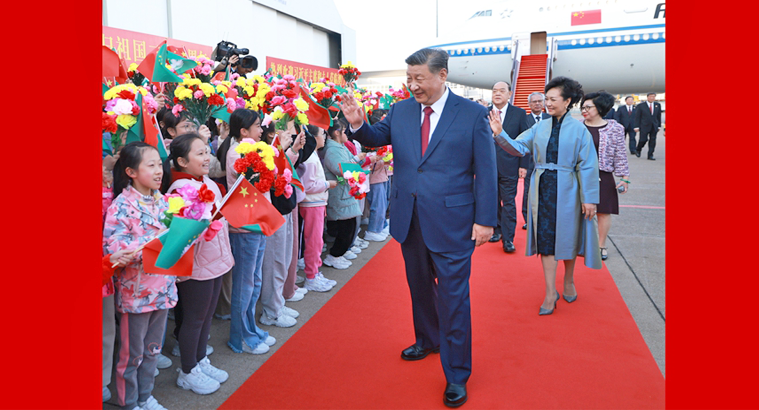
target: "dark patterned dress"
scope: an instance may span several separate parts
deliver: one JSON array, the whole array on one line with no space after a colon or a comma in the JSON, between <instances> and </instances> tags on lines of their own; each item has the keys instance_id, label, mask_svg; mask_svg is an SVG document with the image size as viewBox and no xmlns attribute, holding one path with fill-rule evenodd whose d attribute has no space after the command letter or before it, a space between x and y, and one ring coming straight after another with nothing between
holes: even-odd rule
<instances>
[{"instance_id":1,"label":"dark patterned dress","mask_svg":"<svg viewBox=\"0 0 759 410\"><path fill-rule=\"evenodd\" d=\"M541 175L539 183L537 226L537 253L543 255L555 255L557 207L557 170L545 170ZM554 116L552 119L552 129L547 146L546 153L546 163L558 164L559 135L562 121L564 117L558 120Z\"/></svg>"}]
</instances>

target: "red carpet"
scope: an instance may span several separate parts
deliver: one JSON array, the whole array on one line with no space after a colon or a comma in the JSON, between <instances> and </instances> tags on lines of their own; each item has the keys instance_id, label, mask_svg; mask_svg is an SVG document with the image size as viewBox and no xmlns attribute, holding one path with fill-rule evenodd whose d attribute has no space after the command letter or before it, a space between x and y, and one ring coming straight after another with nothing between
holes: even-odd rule
<instances>
[{"instance_id":1,"label":"red carpet","mask_svg":"<svg viewBox=\"0 0 759 410\"><path fill-rule=\"evenodd\" d=\"M586 269L579 258L575 279L579 297L571 305L562 300L552 316L537 316L544 296L544 284L541 266L537 257L524 257L525 232L517 225L516 254L504 254L499 243L483 245L474 252L471 280L471 295L473 338L473 372L468 384L469 399L462 409L635 409L664 408L664 380L608 271ZM402 361L399 353L414 341L410 300L399 244L392 240L220 407L226 409L256 408L261 409L408 409L447 408L441 403L445 382L438 354L417 362ZM562 284L563 268L560 263L558 283Z\"/></svg>"}]
</instances>

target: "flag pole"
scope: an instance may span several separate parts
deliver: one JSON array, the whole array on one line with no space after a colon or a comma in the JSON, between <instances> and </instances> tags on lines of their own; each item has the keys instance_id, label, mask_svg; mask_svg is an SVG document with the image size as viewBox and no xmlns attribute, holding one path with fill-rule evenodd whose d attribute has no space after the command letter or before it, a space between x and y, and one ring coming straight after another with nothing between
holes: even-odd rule
<instances>
[{"instance_id":1,"label":"flag pole","mask_svg":"<svg viewBox=\"0 0 759 410\"><path fill-rule=\"evenodd\" d=\"M141 251L146 245L154 240L159 238L166 234L170 230L166 229L162 229L156 236L137 248L131 252L130 253L130 254L134 254L137 252ZM118 264L119 263L114 263L111 267L111 268L115 268Z\"/></svg>"}]
</instances>

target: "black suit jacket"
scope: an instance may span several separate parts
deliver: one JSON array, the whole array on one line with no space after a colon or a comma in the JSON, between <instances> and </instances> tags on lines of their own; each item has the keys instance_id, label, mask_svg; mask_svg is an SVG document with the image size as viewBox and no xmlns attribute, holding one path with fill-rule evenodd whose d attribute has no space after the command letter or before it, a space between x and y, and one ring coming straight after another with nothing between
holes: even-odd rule
<instances>
[{"instance_id":1,"label":"black suit jacket","mask_svg":"<svg viewBox=\"0 0 759 410\"><path fill-rule=\"evenodd\" d=\"M534 170L534 162L531 154L529 153L520 158L520 168L524 168L530 170ZM526 122L527 128L531 128L536 122L533 114L530 112L526 114ZM541 112L541 122L552 117L545 112Z\"/></svg>"},{"instance_id":2,"label":"black suit jacket","mask_svg":"<svg viewBox=\"0 0 759 410\"><path fill-rule=\"evenodd\" d=\"M661 106L659 102L654 102L654 112L651 114L647 101L638 104L637 111L635 115L634 128L639 128L641 133L647 132L661 127Z\"/></svg>"},{"instance_id":3,"label":"black suit jacket","mask_svg":"<svg viewBox=\"0 0 759 410\"><path fill-rule=\"evenodd\" d=\"M609 111L603 118L604 119L615 119L615 109L612 107Z\"/></svg>"},{"instance_id":4,"label":"black suit jacket","mask_svg":"<svg viewBox=\"0 0 759 410\"><path fill-rule=\"evenodd\" d=\"M524 109L508 104L503 124L502 122L503 129L512 139L516 139L521 133L529 128L527 124L527 116ZM494 141L496 152L497 167L499 176L513 177L518 179L518 171L520 167L520 161L521 157L514 156L508 153Z\"/></svg>"},{"instance_id":5,"label":"black suit jacket","mask_svg":"<svg viewBox=\"0 0 759 410\"><path fill-rule=\"evenodd\" d=\"M616 111L614 119L621 124L622 124L626 131L632 131L634 127L634 118L636 114L637 108L634 104L632 107L632 114L628 113L628 109L626 103L624 106L620 106Z\"/></svg>"}]
</instances>

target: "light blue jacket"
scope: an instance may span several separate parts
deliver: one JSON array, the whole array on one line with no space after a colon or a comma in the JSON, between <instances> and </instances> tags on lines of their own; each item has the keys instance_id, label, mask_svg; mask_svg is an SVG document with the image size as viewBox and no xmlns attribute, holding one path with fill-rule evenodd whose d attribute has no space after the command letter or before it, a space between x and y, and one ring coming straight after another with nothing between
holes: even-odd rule
<instances>
[{"instance_id":1,"label":"light blue jacket","mask_svg":"<svg viewBox=\"0 0 759 410\"><path fill-rule=\"evenodd\" d=\"M328 198L327 209L327 220L333 221L338 220L345 220L357 217L362 214L357 201L349 192L350 188L347 184L339 184L334 189L330 189ZM340 170L340 163L355 163L354 157L348 149L342 144L338 143L331 139L327 139L323 149L324 153L323 164L326 180L337 180L337 176L341 175Z\"/></svg>"}]
</instances>

